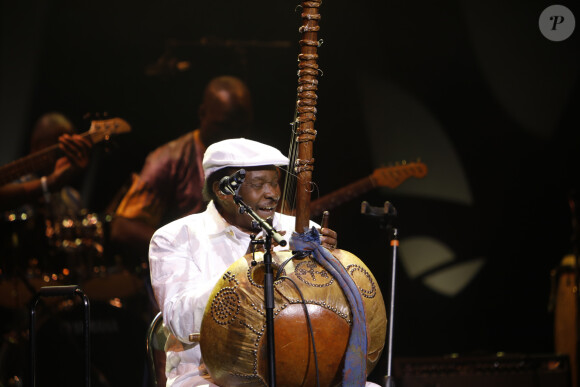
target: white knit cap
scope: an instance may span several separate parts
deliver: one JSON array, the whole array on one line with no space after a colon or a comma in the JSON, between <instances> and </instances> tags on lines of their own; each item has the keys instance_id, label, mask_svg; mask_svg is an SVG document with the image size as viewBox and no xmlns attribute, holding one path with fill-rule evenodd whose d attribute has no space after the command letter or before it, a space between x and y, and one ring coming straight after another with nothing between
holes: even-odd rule
<instances>
[{"instance_id":1,"label":"white knit cap","mask_svg":"<svg viewBox=\"0 0 580 387\"><path fill-rule=\"evenodd\" d=\"M206 179L214 172L220 169L228 167L250 167L267 165L284 166L288 165L289 159L285 156L277 149L268 145L244 138L238 138L234 139L229 139L214 143L208 147L204 155L203 164L204 173Z\"/></svg>"}]
</instances>

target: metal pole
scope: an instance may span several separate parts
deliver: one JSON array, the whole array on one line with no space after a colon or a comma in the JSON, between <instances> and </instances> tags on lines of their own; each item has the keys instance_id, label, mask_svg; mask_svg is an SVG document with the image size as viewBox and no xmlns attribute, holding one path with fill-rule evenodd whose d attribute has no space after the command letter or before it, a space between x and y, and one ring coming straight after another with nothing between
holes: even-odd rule
<instances>
[{"instance_id":1,"label":"metal pole","mask_svg":"<svg viewBox=\"0 0 580 387\"><path fill-rule=\"evenodd\" d=\"M78 285L68 285L64 286L52 286L42 287L33 298L30 309L29 342L29 373L30 387L35 387L36 380L36 307L40 298L44 297L67 296L69 297L77 295L83 299L84 313L84 319L83 330L85 355L84 376L85 386L90 387L90 305L88 297L83 292Z\"/></svg>"},{"instance_id":2,"label":"metal pole","mask_svg":"<svg viewBox=\"0 0 580 387\"><path fill-rule=\"evenodd\" d=\"M393 344L393 331L394 321L396 277L396 272L397 250L399 244L398 237L398 231L395 227L393 230L393 237L390 243L392 250L392 267L391 290L391 294L389 318L388 324L389 326L388 332L387 373L385 379L385 387L394 387L394 382L392 376L392 366Z\"/></svg>"}]
</instances>

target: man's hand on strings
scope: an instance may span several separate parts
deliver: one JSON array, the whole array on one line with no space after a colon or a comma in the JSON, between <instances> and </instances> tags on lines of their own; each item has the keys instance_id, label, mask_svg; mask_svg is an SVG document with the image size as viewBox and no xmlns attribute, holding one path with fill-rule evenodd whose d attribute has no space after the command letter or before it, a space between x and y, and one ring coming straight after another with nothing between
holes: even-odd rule
<instances>
[{"instance_id":1,"label":"man's hand on strings","mask_svg":"<svg viewBox=\"0 0 580 387\"><path fill-rule=\"evenodd\" d=\"M73 166L83 169L86 168L89 162L90 155L90 151L92 147L92 143L87 139L77 134L70 135L68 134L64 134L59 137L59 147L65 154L67 158Z\"/></svg>"},{"instance_id":2,"label":"man's hand on strings","mask_svg":"<svg viewBox=\"0 0 580 387\"><path fill-rule=\"evenodd\" d=\"M259 243L254 245L250 244L246 253L246 254L251 253L253 252L251 251L260 252L264 252L265 250L264 245L263 243ZM277 246L279 245L273 238L272 241L272 249ZM285 236L286 232L285 230L282 230L278 232L281 236ZM261 236L256 239L258 240L264 240L264 236Z\"/></svg>"},{"instance_id":3,"label":"man's hand on strings","mask_svg":"<svg viewBox=\"0 0 580 387\"><path fill-rule=\"evenodd\" d=\"M59 137L59 148L64 152L65 156L58 159L53 172L48 178L51 186L53 185L59 187L63 185L78 172L88 166L92 144L88 139L76 134L71 135L67 134L64 134Z\"/></svg>"}]
</instances>

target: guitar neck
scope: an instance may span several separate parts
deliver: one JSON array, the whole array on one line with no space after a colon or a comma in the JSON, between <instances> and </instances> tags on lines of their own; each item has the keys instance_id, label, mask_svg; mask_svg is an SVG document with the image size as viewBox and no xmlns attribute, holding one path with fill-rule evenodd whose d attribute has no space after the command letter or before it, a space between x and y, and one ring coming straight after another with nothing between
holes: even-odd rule
<instances>
[{"instance_id":1,"label":"guitar neck","mask_svg":"<svg viewBox=\"0 0 580 387\"><path fill-rule=\"evenodd\" d=\"M0 186L9 183L23 176L32 173L50 173L54 167L56 161L63 153L60 149L59 145L55 144L46 148L0 167ZM129 124L124 120L120 118L113 118L109 119L92 121L90 130L79 135L87 139L93 144L103 141L109 140L112 135L130 132L131 128Z\"/></svg>"},{"instance_id":2,"label":"guitar neck","mask_svg":"<svg viewBox=\"0 0 580 387\"><path fill-rule=\"evenodd\" d=\"M312 217L316 217L321 215L323 211L332 209L369 191L375 187L374 183L370 175L366 177L354 182L338 190L314 200L310 204L310 212Z\"/></svg>"},{"instance_id":3,"label":"guitar neck","mask_svg":"<svg viewBox=\"0 0 580 387\"><path fill-rule=\"evenodd\" d=\"M57 159L63 155L57 143L39 151L9 163L0 167L0 185L8 184L25 175L33 173L48 173L52 170ZM83 137L88 137L91 142L95 143L102 140L102 134L98 133L86 132L80 135Z\"/></svg>"},{"instance_id":4,"label":"guitar neck","mask_svg":"<svg viewBox=\"0 0 580 387\"><path fill-rule=\"evenodd\" d=\"M48 172L60 155L61 152L58 145L53 145L40 151L17 160L0 167L0 185L8 184L25 175L32 173Z\"/></svg>"}]
</instances>

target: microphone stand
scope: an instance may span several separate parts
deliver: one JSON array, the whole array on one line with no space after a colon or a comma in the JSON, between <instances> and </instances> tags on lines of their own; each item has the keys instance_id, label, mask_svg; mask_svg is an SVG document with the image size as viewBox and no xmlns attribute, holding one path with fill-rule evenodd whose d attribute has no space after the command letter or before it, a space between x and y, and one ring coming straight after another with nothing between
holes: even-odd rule
<instances>
[{"instance_id":1,"label":"microphone stand","mask_svg":"<svg viewBox=\"0 0 580 387\"><path fill-rule=\"evenodd\" d=\"M264 249L265 247L264 260L265 269L264 282L264 294L266 314L267 354L268 352L268 379L270 387L275 387L276 383L275 364L274 329L274 288L271 247L273 238L280 246L286 246L287 242L283 238L268 222L257 215L251 207L244 203L242 199L237 193L239 185L235 191L229 184L225 187L233 196L234 201L239 207L240 214L246 213L251 216L258 225L264 230L265 236Z\"/></svg>"},{"instance_id":2,"label":"microphone stand","mask_svg":"<svg viewBox=\"0 0 580 387\"><path fill-rule=\"evenodd\" d=\"M390 243L392 247L392 267L391 290L390 313L389 311L390 318L388 336L388 351L387 370L387 374L385 377L385 383L384 387L394 387L395 385L392 375L392 365L393 343L393 328L394 318L395 296L396 265L397 255L397 249L399 244L398 237L398 232L397 228L393 228L393 237Z\"/></svg>"},{"instance_id":3,"label":"microphone stand","mask_svg":"<svg viewBox=\"0 0 580 387\"><path fill-rule=\"evenodd\" d=\"M380 228L388 231L392 231L392 237L389 244L392 248L392 268L391 285L390 306L388 326L388 338L387 361L387 372L384 381L383 387L394 387L395 383L392 375L393 349L393 329L394 321L395 299L396 267L398 245L399 245L397 228L392 226L390 222L393 218L397 216L397 212L395 208L390 202L386 201L383 208L370 206L365 200L361 205L361 213L371 217L378 217L380 221Z\"/></svg>"}]
</instances>

